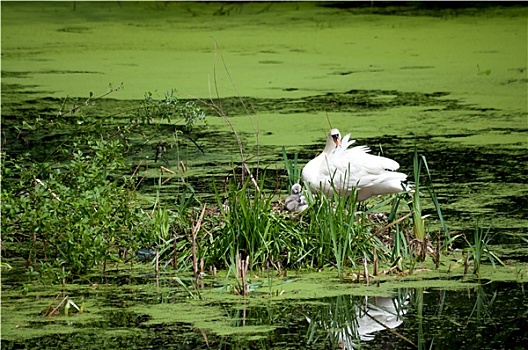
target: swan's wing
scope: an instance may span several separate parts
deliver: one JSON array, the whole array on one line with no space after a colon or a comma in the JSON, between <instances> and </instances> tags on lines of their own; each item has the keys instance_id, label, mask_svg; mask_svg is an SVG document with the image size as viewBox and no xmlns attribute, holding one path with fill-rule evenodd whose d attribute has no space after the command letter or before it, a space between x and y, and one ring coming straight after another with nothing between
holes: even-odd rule
<instances>
[{"instance_id":1,"label":"swan's wing","mask_svg":"<svg viewBox=\"0 0 528 350\"><path fill-rule=\"evenodd\" d=\"M383 172L387 170L396 170L399 168L399 164L395 161L391 159L385 157L373 155L369 153L370 149L364 146L358 146L360 147L355 147L347 151L347 157L349 161L354 163L357 167L363 169L366 173L371 174L378 174Z\"/></svg>"},{"instance_id":2,"label":"swan's wing","mask_svg":"<svg viewBox=\"0 0 528 350\"><path fill-rule=\"evenodd\" d=\"M401 189L400 183L406 180L407 176L408 175L398 172L387 171L380 174L370 175L365 175L358 181L357 186L361 188L367 188L365 187L376 186L378 187L383 186L389 188L397 187L397 189Z\"/></svg>"},{"instance_id":3,"label":"swan's wing","mask_svg":"<svg viewBox=\"0 0 528 350\"><path fill-rule=\"evenodd\" d=\"M345 149L346 149L351 145L357 141L355 140L350 140L350 134L346 134L341 141L341 145L338 147Z\"/></svg>"},{"instance_id":4,"label":"swan's wing","mask_svg":"<svg viewBox=\"0 0 528 350\"><path fill-rule=\"evenodd\" d=\"M354 176L354 174L361 175L369 174L369 170L365 166L368 162L368 158L370 149L365 146L358 146L350 149L347 149L343 147L338 147L327 157L328 173L336 175L352 174L353 177L359 178L358 176Z\"/></svg>"},{"instance_id":5,"label":"swan's wing","mask_svg":"<svg viewBox=\"0 0 528 350\"><path fill-rule=\"evenodd\" d=\"M354 187L362 187L374 185L388 181L405 180L405 175L386 170L395 170L399 168L399 164L395 161L388 158L372 155L369 148L365 146L359 146L349 149L338 147L327 158L327 167L326 174L334 183L338 190L349 191ZM349 142L346 137L342 140ZM347 144L343 142L343 146ZM401 174L399 176L394 174Z\"/></svg>"},{"instance_id":6,"label":"swan's wing","mask_svg":"<svg viewBox=\"0 0 528 350\"><path fill-rule=\"evenodd\" d=\"M356 141L351 139L348 133L341 141L341 145L332 150L329 154L324 153L313 159L303 168L302 175L302 180L310 185L312 189L320 188L324 192L331 195L333 191L331 184L333 184L335 189L341 194L349 194L356 187L360 191L358 199L362 200L374 194L393 193L401 189L401 181L406 180L406 174L389 171L398 169L399 165L396 161L383 157L376 156L369 153L370 149L365 146L359 146L348 149L348 147Z\"/></svg>"}]
</instances>

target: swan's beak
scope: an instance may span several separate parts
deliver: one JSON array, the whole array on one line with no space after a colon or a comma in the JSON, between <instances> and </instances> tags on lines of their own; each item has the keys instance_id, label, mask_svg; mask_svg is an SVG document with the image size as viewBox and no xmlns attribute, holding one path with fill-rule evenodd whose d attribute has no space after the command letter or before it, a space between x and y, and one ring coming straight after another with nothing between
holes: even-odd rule
<instances>
[{"instance_id":1,"label":"swan's beak","mask_svg":"<svg viewBox=\"0 0 528 350\"><path fill-rule=\"evenodd\" d=\"M341 139L340 141L339 135L335 134L336 135L332 135L333 140L336 145L337 148L341 143Z\"/></svg>"}]
</instances>

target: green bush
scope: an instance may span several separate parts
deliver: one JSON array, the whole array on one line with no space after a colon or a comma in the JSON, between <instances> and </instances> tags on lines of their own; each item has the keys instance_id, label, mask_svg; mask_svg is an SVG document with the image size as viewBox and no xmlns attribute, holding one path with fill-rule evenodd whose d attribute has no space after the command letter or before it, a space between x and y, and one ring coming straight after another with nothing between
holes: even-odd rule
<instances>
[{"instance_id":1,"label":"green bush","mask_svg":"<svg viewBox=\"0 0 528 350\"><path fill-rule=\"evenodd\" d=\"M14 173L10 170L16 169L19 181L15 182L3 181L2 196L2 229L4 242L21 242L25 247L29 265L38 261L61 267L73 274L83 273L105 261L122 261L127 250L136 248L143 244L150 244L150 220L141 210L140 203L127 178L114 179L109 174L125 165L121 145L117 140L107 141L78 140L76 149L71 150L71 159L50 169L46 163L26 165L25 160L4 159L2 179Z\"/></svg>"},{"instance_id":2,"label":"green bush","mask_svg":"<svg viewBox=\"0 0 528 350\"><path fill-rule=\"evenodd\" d=\"M130 138L141 137L141 127L147 125L151 128L164 122L173 123L183 122L186 129L190 129L196 123L204 120L205 114L192 102L181 103L170 90L162 100L155 100L151 93L147 93L139 108L129 110L130 122L120 125L111 118L85 116L84 109L94 105L97 100L116 90L110 86L110 91L96 98L92 95L83 103L66 99L55 118L38 118L32 123L24 122L13 127L14 131L37 146L25 149L21 155L18 147L8 147L2 155L1 191L2 209L2 254L22 256L27 259L27 266L60 278L82 274L104 263L128 261L139 247L150 247L164 242L167 221L142 209L149 204L141 200L135 190L135 179L130 176L132 165L127 162ZM70 102L75 103L69 112L63 113L64 106ZM184 223L175 223L179 227L188 225ZM13 141L20 143L19 137Z\"/></svg>"}]
</instances>

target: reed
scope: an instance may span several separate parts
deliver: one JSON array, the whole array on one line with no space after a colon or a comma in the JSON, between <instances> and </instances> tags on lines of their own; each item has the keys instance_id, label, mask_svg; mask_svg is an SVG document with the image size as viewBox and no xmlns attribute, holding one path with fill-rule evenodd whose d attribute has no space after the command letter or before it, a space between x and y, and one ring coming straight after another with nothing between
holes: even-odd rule
<instances>
[{"instance_id":1,"label":"reed","mask_svg":"<svg viewBox=\"0 0 528 350\"><path fill-rule=\"evenodd\" d=\"M489 243L492 238L490 234L491 228L491 224L485 231L481 226L477 224L473 236L473 243L469 242L469 240L464 236L465 239L468 246L467 250L472 259L474 268L473 269L473 274L480 278L480 270L481 264L483 259L487 257L494 267L496 262L497 262L504 266L504 264L501 259L492 252L489 248Z\"/></svg>"},{"instance_id":2,"label":"reed","mask_svg":"<svg viewBox=\"0 0 528 350\"><path fill-rule=\"evenodd\" d=\"M437 234L437 246L434 258L436 265L439 266L440 262L440 250L446 251L455 238L451 236L448 228L443 216L440 204L434 189L431 173L426 159L423 155L419 155L417 149L415 148L413 160L413 181L412 190L402 193L408 200L409 209L412 214L413 224L412 232L413 236L414 254L418 261L424 261L428 250L429 240L426 230L425 219L430 215L423 215L423 209L422 196L426 191L432 203L441 227L441 231ZM422 177L423 169L425 169L425 182L422 184ZM390 220L394 220L396 216L391 210ZM443 236L439 233L443 232Z\"/></svg>"},{"instance_id":3,"label":"reed","mask_svg":"<svg viewBox=\"0 0 528 350\"><path fill-rule=\"evenodd\" d=\"M412 193L412 202L411 207L414 227L413 225L413 229L414 237L418 244L418 248L417 255L420 262L425 260L426 247L425 234L425 227L424 218L422 215L422 208L420 198L420 176L422 165L422 159L418 155L416 148L413 160L414 193Z\"/></svg>"},{"instance_id":4,"label":"reed","mask_svg":"<svg viewBox=\"0 0 528 350\"><path fill-rule=\"evenodd\" d=\"M291 188L295 183L299 183L300 181L301 173L301 169L298 164L298 155L296 152L292 161L288 158L288 156L284 147L282 147L282 153L284 161L285 167L288 177L288 189L292 189Z\"/></svg>"},{"instance_id":5,"label":"reed","mask_svg":"<svg viewBox=\"0 0 528 350\"><path fill-rule=\"evenodd\" d=\"M434 187L430 170L425 156L421 156L421 159L425 168L428 182L427 183L427 190L432 201L439 221L445 236L445 242L448 243L452 238L446 222L444 219L439 201L438 200ZM444 245L444 248L447 249L448 245Z\"/></svg>"},{"instance_id":6,"label":"reed","mask_svg":"<svg viewBox=\"0 0 528 350\"><path fill-rule=\"evenodd\" d=\"M466 323L466 327L470 322L474 321L473 317L475 317L477 322L483 322L481 321L491 320L493 317L491 310L497 296L497 292L496 289L491 297L485 292L483 286L480 282L473 290L475 294L475 302Z\"/></svg>"}]
</instances>

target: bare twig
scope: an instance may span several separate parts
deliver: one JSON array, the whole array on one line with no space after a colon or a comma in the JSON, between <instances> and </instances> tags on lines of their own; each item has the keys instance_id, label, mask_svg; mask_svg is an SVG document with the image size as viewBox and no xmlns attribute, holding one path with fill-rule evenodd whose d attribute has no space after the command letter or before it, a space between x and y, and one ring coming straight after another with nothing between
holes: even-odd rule
<instances>
[{"instance_id":1,"label":"bare twig","mask_svg":"<svg viewBox=\"0 0 528 350\"><path fill-rule=\"evenodd\" d=\"M469 252L466 252L466 255L464 263L464 277L467 274L469 266Z\"/></svg>"},{"instance_id":2,"label":"bare twig","mask_svg":"<svg viewBox=\"0 0 528 350\"><path fill-rule=\"evenodd\" d=\"M243 148L241 140L233 125L223 110L220 99L217 81L216 72L216 62L218 50L217 44L215 41L215 49L214 60L213 71L214 85L217 99L221 105L217 106L211 99L211 104L215 107L215 111L220 115L229 126L234 134L236 138L238 145L241 157L241 162L244 164L245 160L243 152Z\"/></svg>"},{"instance_id":3,"label":"bare twig","mask_svg":"<svg viewBox=\"0 0 528 350\"><path fill-rule=\"evenodd\" d=\"M46 317L50 317L53 316L60 307L68 298L68 296L65 296L61 301L50 313L46 315Z\"/></svg>"},{"instance_id":4,"label":"bare twig","mask_svg":"<svg viewBox=\"0 0 528 350\"><path fill-rule=\"evenodd\" d=\"M144 161L140 161L138 165L135 168L131 176L132 179L134 177L141 166L143 162Z\"/></svg>"},{"instance_id":5,"label":"bare twig","mask_svg":"<svg viewBox=\"0 0 528 350\"><path fill-rule=\"evenodd\" d=\"M41 181L40 179L36 178L35 181L36 184L39 184L45 188L53 197L59 201L61 201L61 200L57 194L56 194Z\"/></svg>"},{"instance_id":6,"label":"bare twig","mask_svg":"<svg viewBox=\"0 0 528 350\"><path fill-rule=\"evenodd\" d=\"M213 74L214 88L217 102L213 101L211 90L209 87L210 102L206 102L199 98L197 98L199 101L215 111L227 124L235 136L237 142L241 160L241 164L243 168L247 169L246 159L245 158L241 139L227 115L223 109L221 102L217 80L217 56L220 56L223 65L233 87L234 88L246 114L249 117L255 131L257 147L257 157L260 151L259 132L258 122L256 125L246 105L246 104L240 95L236 87L221 53L218 48L218 44L214 38L213 38L215 50L214 55ZM251 176L253 184L256 185L256 182L248 170L248 174ZM242 174L242 181L244 181L244 171ZM251 105L254 114L255 112L253 106ZM257 190L258 186L256 186ZM258 163L257 168L258 170Z\"/></svg>"},{"instance_id":7,"label":"bare twig","mask_svg":"<svg viewBox=\"0 0 528 350\"><path fill-rule=\"evenodd\" d=\"M171 174L175 174L177 173L163 166L160 166L160 170L161 168L162 172L165 171Z\"/></svg>"},{"instance_id":8,"label":"bare twig","mask_svg":"<svg viewBox=\"0 0 528 350\"><path fill-rule=\"evenodd\" d=\"M253 176L250 170L245 162L244 161L243 165L245 170L248 174L249 175L251 180L257 191L258 192L260 192L260 189L257 182Z\"/></svg>"},{"instance_id":9,"label":"bare twig","mask_svg":"<svg viewBox=\"0 0 528 350\"><path fill-rule=\"evenodd\" d=\"M134 189L136 190L140 187L139 186L145 177L146 176L144 176L140 178ZM145 166L145 174L147 174L148 170L148 163L146 163Z\"/></svg>"},{"instance_id":10,"label":"bare twig","mask_svg":"<svg viewBox=\"0 0 528 350\"><path fill-rule=\"evenodd\" d=\"M378 274L378 258L376 248L376 246L374 246L373 251L373 276L377 276Z\"/></svg>"},{"instance_id":11,"label":"bare twig","mask_svg":"<svg viewBox=\"0 0 528 350\"><path fill-rule=\"evenodd\" d=\"M366 255L364 252L364 261L363 259L364 265L364 271L367 287L369 284L369 277L368 264Z\"/></svg>"},{"instance_id":12,"label":"bare twig","mask_svg":"<svg viewBox=\"0 0 528 350\"><path fill-rule=\"evenodd\" d=\"M389 269L381 272L381 275L385 275L395 270L399 270L401 273L400 267L399 269L398 263L401 258L399 255L397 258Z\"/></svg>"},{"instance_id":13,"label":"bare twig","mask_svg":"<svg viewBox=\"0 0 528 350\"><path fill-rule=\"evenodd\" d=\"M386 225L380 229L376 232L375 232L373 236L376 236L380 234L389 228L404 220L409 217L414 213L410 212L409 213L390 223Z\"/></svg>"},{"instance_id":14,"label":"bare twig","mask_svg":"<svg viewBox=\"0 0 528 350\"><path fill-rule=\"evenodd\" d=\"M48 318L50 313L49 311L51 308L53 304L58 298L60 296L60 292L59 294L57 294L46 310L45 314Z\"/></svg>"}]
</instances>

